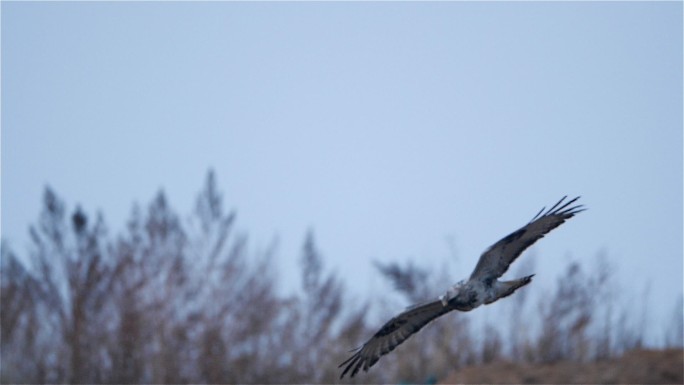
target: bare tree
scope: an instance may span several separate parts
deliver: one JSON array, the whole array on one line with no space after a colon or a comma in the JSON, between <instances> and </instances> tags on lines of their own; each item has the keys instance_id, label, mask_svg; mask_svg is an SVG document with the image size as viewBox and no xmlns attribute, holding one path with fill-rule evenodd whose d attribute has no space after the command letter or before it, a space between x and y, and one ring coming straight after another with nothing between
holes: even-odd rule
<instances>
[{"instance_id":1,"label":"bare tree","mask_svg":"<svg viewBox=\"0 0 684 385\"><path fill-rule=\"evenodd\" d=\"M591 319L591 297L586 288L586 282L581 267L578 263L571 263L562 277L558 280L555 295L540 305L542 317L542 329L538 344L538 360L545 362L554 362L569 358L581 360L585 358L587 353L587 340L586 331Z\"/></svg>"},{"instance_id":2,"label":"bare tree","mask_svg":"<svg viewBox=\"0 0 684 385\"><path fill-rule=\"evenodd\" d=\"M31 227L30 232L33 243L32 253L33 271L36 276L34 288L35 311L44 322L38 331L36 339L52 340L62 346L61 350L48 352L68 359L56 361L47 356L44 362L54 362L46 371L48 382L54 379L50 376L64 373L69 381L75 383L102 381L105 368L98 361L103 352L100 344L102 332L111 326L107 319L105 306L111 285L110 272L111 267L105 262L107 251L105 245L106 230L102 218L98 216L92 226L83 211L78 207L68 222L63 202L47 187L44 196L44 206L38 227Z\"/></svg>"},{"instance_id":3,"label":"bare tree","mask_svg":"<svg viewBox=\"0 0 684 385\"><path fill-rule=\"evenodd\" d=\"M0 330L1 334L0 357L2 364L1 382L16 382L26 379L37 382L45 380L46 373L41 372L41 364L36 361L27 361L25 357L35 356L39 361L39 343L36 339L36 332L39 327L35 299L37 283L34 277L29 273L24 265L4 242L0 247L0 309ZM30 373L33 374L28 377L23 377Z\"/></svg>"},{"instance_id":4,"label":"bare tree","mask_svg":"<svg viewBox=\"0 0 684 385\"><path fill-rule=\"evenodd\" d=\"M672 311L671 319L666 329L665 337L665 346L671 348L677 348L681 349L684 345L684 295L680 293L679 297L675 301Z\"/></svg>"},{"instance_id":5,"label":"bare tree","mask_svg":"<svg viewBox=\"0 0 684 385\"><path fill-rule=\"evenodd\" d=\"M292 338L288 341L293 351L291 367L296 375L289 380L296 382L333 382L339 374L332 357L342 358L341 352L335 347L339 344L335 341L341 332L347 334L351 331L344 328L342 323L343 291L342 284L334 273L325 273L323 259L316 245L313 232L309 231L306 235L303 245L300 259L302 296L298 299L293 299L290 304L288 325ZM326 358L331 365L322 365L321 360ZM362 319L356 319L356 323L362 324Z\"/></svg>"},{"instance_id":6,"label":"bare tree","mask_svg":"<svg viewBox=\"0 0 684 385\"><path fill-rule=\"evenodd\" d=\"M507 301L508 311L511 314L503 319L509 319L508 330L508 347L510 359L517 362L529 360L531 353L530 341L532 337L529 317L530 311L527 306L530 290L520 290ZM519 277L525 276L531 274L534 270L536 263L536 255L532 249L532 254L521 260L516 269L514 276ZM501 310L503 313L503 306Z\"/></svg>"}]
</instances>

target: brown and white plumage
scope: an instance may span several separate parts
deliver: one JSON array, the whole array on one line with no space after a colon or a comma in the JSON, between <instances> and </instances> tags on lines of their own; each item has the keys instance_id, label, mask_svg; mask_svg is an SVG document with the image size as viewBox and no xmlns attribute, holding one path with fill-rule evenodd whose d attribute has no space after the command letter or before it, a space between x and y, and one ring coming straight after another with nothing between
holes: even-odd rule
<instances>
[{"instance_id":1,"label":"brown and white plumage","mask_svg":"<svg viewBox=\"0 0 684 385\"><path fill-rule=\"evenodd\" d=\"M578 197L564 203L564 197L545 212L545 207L526 225L498 241L483 253L469 279L456 284L437 300L409 307L403 312L385 323L379 331L350 357L338 367L345 367L340 377L343 378L349 371L352 378L362 368L365 372L378 361L380 357L390 352L434 319L453 310L469 311L483 304L488 304L512 294L515 290L531 282L532 275L511 281L502 281L496 280L507 271L510 265L523 251L574 215L584 210L582 205L570 206L580 198Z\"/></svg>"}]
</instances>

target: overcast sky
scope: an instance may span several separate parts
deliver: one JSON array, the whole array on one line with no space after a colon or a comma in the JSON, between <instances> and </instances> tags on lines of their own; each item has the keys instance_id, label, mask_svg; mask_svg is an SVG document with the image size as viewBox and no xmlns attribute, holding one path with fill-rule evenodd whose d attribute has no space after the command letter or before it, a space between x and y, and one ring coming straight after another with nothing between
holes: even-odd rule
<instances>
[{"instance_id":1,"label":"overcast sky","mask_svg":"<svg viewBox=\"0 0 684 385\"><path fill-rule=\"evenodd\" d=\"M163 187L174 209L188 214L209 168L214 169L228 206L237 210L239 227L251 235L254 249L279 239L278 264L285 287L298 284L297 261L306 230L312 228L327 264L361 297L385 295L367 291L381 288L371 261L414 261L421 266L437 265L456 255L453 282L467 277L484 248L527 222L543 206L552 204L565 194L578 195L589 208L535 245L538 291L555 280L571 258L590 266L602 251L616 267L622 287L637 299L650 284L649 316L658 329L668 321L682 285L682 2L350 3L165 3L2 2L2 238L21 254L28 245L27 227L37 219L44 187L49 184L70 205L103 212L113 234L121 230L134 202L145 204Z\"/></svg>"}]
</instances>

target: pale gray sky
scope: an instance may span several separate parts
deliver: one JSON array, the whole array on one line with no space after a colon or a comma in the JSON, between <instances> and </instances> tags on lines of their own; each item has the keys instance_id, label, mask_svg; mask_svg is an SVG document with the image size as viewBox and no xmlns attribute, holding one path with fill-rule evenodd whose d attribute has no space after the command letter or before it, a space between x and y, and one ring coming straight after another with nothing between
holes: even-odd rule
<instances>
[{"instance_id":1,"label":"pale gray sky","mask_svg":"<svg viewBox=\"0 0 684 385\"><path fill-rule=\"evenodd\" d=\"M133 202L147 203L160 187L166 191L173 207L187 214L209 168L214 168L228 206L237 209L239 227L251 234L255 248L263 247L276 237L281 241L277 260L285 286L297 284L297 260L306 229L313 228L327 263L362 297L378 285L371 261L415 260L420 264L440 263L451 254L446 239L452 239L459 258L454 270L454 282L468 275L484 248L528 221L544 205L552 204L563 195L580 195L589 209L535 245L539 287L554 281L571 256L590 265L602 249L617 267L622 286L637 296L650 283L652 319L658 326L665 323L682 288L682 2L600 2L266 3L181 3L2 2L2 238L21 254L26 250L28 225L37 219L44 185L51 185L72 208L78 203L89 211L102 210L113 233L122 229Z\"/></svg>"}]
</instances>

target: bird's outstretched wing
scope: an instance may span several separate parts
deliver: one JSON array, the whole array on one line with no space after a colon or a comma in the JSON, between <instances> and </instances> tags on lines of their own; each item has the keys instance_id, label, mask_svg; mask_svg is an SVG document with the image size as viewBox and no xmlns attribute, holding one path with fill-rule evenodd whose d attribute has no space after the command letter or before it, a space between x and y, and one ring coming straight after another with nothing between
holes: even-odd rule
<instances>
[{"instance_id":1,"label":"bird's outstretched wing","mask_svg":"<svg viewBox=\"0 0 684 385\"><path fill-rule=\"evenodd\" d=\"M353 377L361 368L366 371L377 362L380 357L388 353L394 349L432 320L456 308L449 306L444 306L440 300L424 304L411 307L389 321L369 340L361 347L348 359L339 365L339 367L346 366L340 377L343 378L347 372L351 371L350 377Z\"/></svg>"},{"instance_id":2,"label":"bird's outstretched wing","mask_svg":"<svg viewBox=\"0 0 684 385\"><path fill-rule=\"evenodd\" d=\"M545 207L525 226L510 234L487 249L481 256L470 278L484 280L498 278L508 270L509 266L523 251L557 227L576 214L585 210L582 205L571 206L579 197L563 203L567 196L564 197L544 213Z\"/></svg>"}]
</instances>

